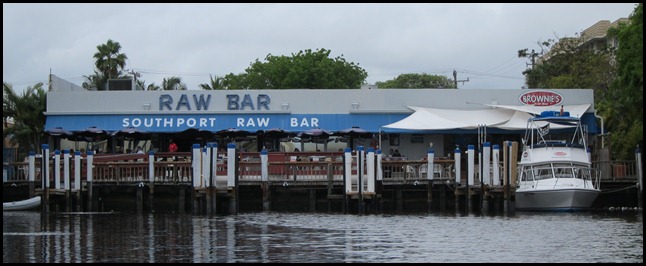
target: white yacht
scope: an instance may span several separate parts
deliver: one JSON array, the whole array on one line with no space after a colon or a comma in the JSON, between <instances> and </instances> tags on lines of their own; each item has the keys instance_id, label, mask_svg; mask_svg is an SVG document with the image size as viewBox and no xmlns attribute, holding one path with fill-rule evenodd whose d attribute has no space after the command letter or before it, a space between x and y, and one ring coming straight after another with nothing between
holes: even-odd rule
<instances>
[{"instance_id":1,"label":"white yacht","mask_svg":"<svg viewBox=\"0 0 646 266\"><path fill-rule=\"evenodd\" d=\"M569 112L560 111L544 111L539 116L529 119L523 143L523 149L518 168L518 182L515 194L515 210L548 211L578 211L589 210L600 193L599 184L599 171L592 168L590 154L587 148L587 133L581 122L580 118L569 116Z\"/></svg>"}]
</instances>

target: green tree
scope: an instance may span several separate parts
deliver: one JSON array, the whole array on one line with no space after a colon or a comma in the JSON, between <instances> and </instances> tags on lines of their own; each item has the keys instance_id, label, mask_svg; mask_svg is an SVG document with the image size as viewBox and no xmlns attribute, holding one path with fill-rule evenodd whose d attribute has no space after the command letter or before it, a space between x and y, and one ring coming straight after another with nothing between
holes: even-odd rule
<instances>
[{"instance_id":1,"label":"green tree","mask_svg":"<svg viewBox=\"0 0 646 266\"><path fill-rule=\"evenodd\" d=\"M87 80L81 85L87 89L95 88L98 90L105 90L107 81L108 79L119 78L124 78L121 73L125 67L127 58L126 54L120 53L121 47L120 43L110 39L104 44L97 45L97 52L92 56L95 60L95 66L98 71L95 70L93 75L85 76Z\"/></svg>"},{"instance_id":2,"label":"green tree","mask_svg":"<svg viewBox=\"0 0 646 266\"><path fill-rule=\"evenodd\" d=\"M407 74L402 74L398 76L394 79L381 82L375 82L379 89L384 88L455 88L454 83L448 78L444 76L432 75L424 73L420 74L412 73Z\"/></svg>"},{"instance_id":3,"label":"green tree","mask_svg":"<svg viewBox=\"0 0 646 266\"><path fill-rule=\"evenodd\" d=\"M155 84L154 82L150 84L146 85L145 80L137 80L136 82L138 87L142 89L143 90L151 91L154 90L161 90L161 87Z\"/></svg>"},{"instance_id":4,"label":"green tree","mask_svg":"<svg viewBox=\"0 0 646 266\"><path fill-rule=\"evenodd\" d=\"M82 87L88 90L94 89L99 90L106 90L106 86L107 78L106 78L99 72L95 70L93 75L85 76L84 76L87 80L83 82Z\"/></svg>"},{"instance_id":5,"label":"green tree","mask_svg":"<svg viewBox=\"0 0 646 266\"><path fill-rule=\"evenodd\" d=\"M154 82L150 84L146 87L146 90L152 91L153 90L161 90L161 87L155 84L154 83Z\"/></svg>"},{"instance_id":6,"label":"green tree","mask_svg":"<svg viewBox=\"0 0 646 266\"><path fill-rule=\"evenodd\" d=\"M181 78L180 77L172 76L174 77L165 78L163 79L161 87L162 90L187 90L186 85L181 82Z\"/></svg>"},{"instance_id":7,"label":"green tree","mask_svg":"<svg viewBox=\"0 0 646 266\"><path fill-rule=\"evenodd\" d=\"M236 90L245 89L250 89L249 85L246 82L246 81L248 74L244 73L236 75L236 74L231 73L224 76L222 83L225 90L231 90L238 89Z\"/></svg>"},{"instance_id":8,"label":"green tree","mask_svg":"<svg viewBox=\"0 0 646 266\"><path fill-rule=\"evenodd\" d=\"M643 87L643 17L642 4L638 4L630 17L628 24L620 23L618 27L609 29L607 36L618 36L618 48L598 47L592 49L582 43L582 38L562 38L557 41L550 40L538 44L544 52L538 53L528 53L526 48L518 51L518 57L533 58L542 55L539 61L533 63L533 68L525 71L527 83L530 88L593 88L595 95L595 107L600 115L604 118L605 125L610 133L611 150L613 159L623 160L631 158L637 145L643 146Z\"/></svg>"},{"instance_id":9,"label":"green tree","mask_svg":"<svg viewBox=\"0 0 646 266\"><path fill-rule=\"evenodd\" d=\"M115 42L110 39L106 43L97 46L97 52L93 56L95 60L95 66L103 75L109 79L113 78L117 78L121 76L123 70L126 64L127 56L120 52L121 46L119 42Z\"/></svg>"},{"instance_id":10,"label":"green tree","mask_svg":"<svg viewBox=\"0 0 646 266\"><path fill-rule=\"evenodd\" d=\"M357 64L351 62L347 62L342 56L334 58L329 58L331 51L324 49L320 49L313 51L308 49L289 56L279 56L267 55L264 62L257 60L250 65L243 74L238 75L230 74L226 75L222 81L224 89L297 89L301 88L318 89L345 89L358 88L364 83L368 73Z\"/></svg>"},{"instance_id":11,"label":"green tree","mask_svg":"<svg viewBox=\"0 0 646 266\"><path fill-rule=\"evenodd\" d=\"M557 40L551 39L540 44L542 50L547 52L536 53L536 52L527 53L527 49L519 50L517 55L520 57L535 58L538 54L544 56L538 61L533 63L533 68L524 71L529 88L550 88L554 89L577 88L591 88L595 90L595 93L602 93L606 92L616 76L616 67L613 63L612 57L613 49L609 47L592 49L583 46L583 40L579 38L564 37Z\"/></svg>"},{"instance_id":12,"label":"green tree","mask_svg":"<svg viewBox=\"0 0 646 266\"><path fill-rule=\"evenodd\" d=\"M10 142L19 146L18 154L25 154L29 151L39 149L44 133L46 102L46 93L43 87L43 83L39 83L26 89L21 95L16 94L11 84L3 82L3 121L5 128L3 131L3 138L9 138Z\"/></svg>"},{"instance_id":13,"label":"green tree","mask_svg":"<svg viewBox=\"0 0 646 266\"><path fill-rule=\"evenodd\" d=\"M145 80L136 80L136 86L139 88L141 88L141 90L146 90L146 87Z\"/></svg>"},{"instance_id":14,"label":"green tree","mask_svg":"<svg viewBox=\"0 0 646 266\"><path fill-rule=\"evenodd\" d=\"M629 23L620 25L617 29L611 30L609 34L617 35L619 46L616 53L616 60L618 67L618 74L607 94L601 100L597 106L605 120L610 134L610 139L614 158L622 160L631 158L637 145L643 148L643 21L643 4L639 3L629 18Z\"/></svg>"},{"instance_id":15,"label":"green tree","mask_svg":"<svg viewBox=\"0 0 646 266\"><path fill-rule=\"evenodd\" d=\"M219 90L224 89L223 81L224 79L223 77L219 77L210 75L210 83L204 83L199 85L200 88L204 90Z\"/></svg>"}]
</instances>

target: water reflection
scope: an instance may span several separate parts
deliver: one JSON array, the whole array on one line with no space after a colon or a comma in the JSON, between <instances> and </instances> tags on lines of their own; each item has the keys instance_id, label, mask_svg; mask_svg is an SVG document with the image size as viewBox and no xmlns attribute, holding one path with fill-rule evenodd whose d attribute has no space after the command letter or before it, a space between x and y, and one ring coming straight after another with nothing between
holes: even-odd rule
<instances>
[{"instance_id":1,"label":"water reflection","mask_svg":"<svg viewBox=\"0 0 646 266\"><path fill-rule=\"evenodd\" d=\"M617 215L582 213L518 213L513 216L494 216L442 214L382 215L355 215L308 213L249 213L226 216L200 216L185 214L75 213L3 212L3 262L56 263L132 262L145 263L186 262L190 263L219 262L477 262L643 262L643 219L641 214Z\"/></svg>"}]
</instances>

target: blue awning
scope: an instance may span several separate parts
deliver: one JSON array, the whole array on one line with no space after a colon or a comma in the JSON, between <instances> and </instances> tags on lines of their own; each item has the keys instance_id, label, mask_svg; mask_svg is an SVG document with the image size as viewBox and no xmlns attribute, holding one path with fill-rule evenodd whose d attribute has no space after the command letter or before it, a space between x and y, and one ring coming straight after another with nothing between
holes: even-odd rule
<instances>
[{"instance_id":1,"label":"blue awning","mask_svg":"<svg viewBox=\"0 0 646 266\"><path fill-rule=\"evenodd\" d=\"M358 126L370 132L398 133L404 131L395 129L384 129L380 126L402 119L409 114L374 114L369 114L182 114L163 114L157 115L145 114L123 115L47 115L45 130L60 127L73 131L80 131L90 126L95 126L110 131L116 131L126 127L134 127L146 132L159 133L171 133L180 132L190 128L197 128L212 131L217 131L229 128L236 128L252 132L262 130L277 128L292 132L299 132L313 128L320 128L332 131L337 131L354 126Z\"/></svg>"},{"instance_id":2,"label":"blue awning","mask_svg":"<svg viewBox=\"0 0 646 266\"><path fill-rule=\"evenodd\" d=\"M60 127L73 131L81 131L88 127L93 126L109 131L115 131L128 127L134 127L146 132L157 133L176 133L191 128L197 128L212 131L217 131L229 128L236 128L252 132L260 130L279 128L291 132L299 132L314 128L320 128L332 131L337 131L356 126L360 127L370 132L421 134L466 134L478 131L474 129L412 130L382 127L406 118L409 114L395 114L372 113L368 114L220 114L186 114L182 115L170 114L153 115L147 114L123 115L48 115L46 119L45 131ZM596 118L592 113L585 113L582 118L584 124L588 127L589 133L594 134L600 133ZM492 134L518 133L524 131L496 129L488 132Z\"/></svg>"}]
</instances>

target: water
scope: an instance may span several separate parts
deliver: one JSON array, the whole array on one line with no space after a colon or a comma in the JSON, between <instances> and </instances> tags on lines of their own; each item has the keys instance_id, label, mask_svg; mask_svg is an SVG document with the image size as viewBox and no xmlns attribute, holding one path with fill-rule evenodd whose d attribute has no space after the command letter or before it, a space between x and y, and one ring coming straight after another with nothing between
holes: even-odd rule
<instances>
[{"instance_id":1,"label":"water","mask_svg":"<svg viewBox=\"0 0 646 266\"><path fill-rule=\"evenodd\" d=\"M386 263L409 262L479 262L522 263L532 262L585 263L643 263L643 213L528 213L518 212L510 216L504 215L492 216L449 214L374 215L266 212L219 216L180 214L80 213L3 212L3 263L76 263L124 262L143 263L169 262L188 263L217 262L281 263L296 262L355 263L359 262Z\"/></svg>"}]
</instances>

